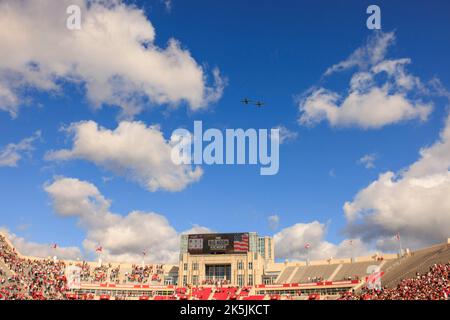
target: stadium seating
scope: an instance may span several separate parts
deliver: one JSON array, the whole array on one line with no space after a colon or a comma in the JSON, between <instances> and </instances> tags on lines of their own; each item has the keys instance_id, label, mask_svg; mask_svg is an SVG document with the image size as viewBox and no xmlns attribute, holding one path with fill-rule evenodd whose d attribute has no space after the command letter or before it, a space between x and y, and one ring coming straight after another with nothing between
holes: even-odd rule
<instances>
[{"instance_id":1,"label":"stadium seating","mask_svg":"<svg viewBox=\"0 0 450 320\"><path fill-rule=\"evenodd\" d=\"M45 300L49 299L82 300L120 300L124 299L143 300L185 300L189 299L200 300L269 300L334 299L338 298L342 300L373 299L383 300L388 299L447 299L450 294L450 245L446 244L437 245L410 253L398 259L385 259L375 256L372 260L368 259L351 263L343 260L333 264L286 266L279 274L276 285L264 285L241 287L219 287L215 285L188 288L184 287L177 288L160 284L163 279L163 265L148 264L144 265L110 264L97 265L99 263L57 261L24 257L18 253L4 236L0 235L0 300ZM81 267L81 281L90 288L86 291L72 291L67 288L65 273L66 267L71 264ZM384 273L381 279L384 288L377 291L369 289L364 282L368 272L367 268L372 265L378 265ZM155 284L154 290L150 288ZM117 291L112 290L117 286Z\"/></svg>"},{"instance_id":2,"label":"stadium seating","mask_svg":"<svg viewBox=\"0 0 450 320\"><path fill-rule=\"evenodd\" d=\"M352 263L344 264L337 274L335 275L334 280L342 280L361 279L365 277L368 273L367 271L369 267L370 266L375 265L379 265L382 263L379 261L370 261L366 262L356 262Z\"/></svg>"},{"instance_id":3,"label":"stadium seating","mask_svg":"<svg viewBox=\"0 0 450 320\"><path fill-rule=\"evenodd\" d=\"M276 281L278 283L287 283L287 281L291 276L294 271L295 271L296 267L291 266L287 266L289 267L284 268Z\"/></svg>"},{"instance_id":4,"label":"stadium seating","mask_svg":"<svg viewBox=\"0 0 450 320\"><path fill-rule=\"evenodd\" d=\"M433 264L440 263L448 263L450 260L450 246L447 244L439 244L431 247L416 251L409 255L390 265L385 268L386 273L383 277L383 284L388 287L395 287L403 278L410 278L414 276L416 272L426 272Z\"/></svg>"},{"instance_id":5,"label":"stadium seating","mask_svg":"<svg viewBox=\"0 0 450 320\"><path fill-rule=\"evenodd\" d=\"M264 300L265 296L263 295L250 295L245 297L241 300Z\"/></svg>"},{"instance_id":6,"label":"stadium seating","mask_svg":"<svg viewBox=\"0 0 450 320\"><path fill-rule=\"evenodd\" d=\"M211 295L212 289L213 288L207 287L203 288L193 288L192 291L192 296L197 299L200 300L208 300L209 296Z\"/></svg>"},{"instance_id":7,"label":"stadium seating","mask_svg":"<svg viewBox=\"0 0 450 320\"><path fill-rule=\"evenodd\" d=\"M225 300L229 299L230 296L234 296L237 290L237 288L231 287L229 288L219 288L215 290L213 297L214 300Z\"/></svg>"},{"instance_id":8,"label":"stadium seating","mask_svg":"<svg viewBox=\"0 0 450 320\"><path fill-rule=\"evenodd\" d=\"M376 289L365 287L359 292L346 292L338 299L343 300L449 300L450 292L450 263L444 264L433 264L428 271L422 272L418 272L411 278L405 278L398 283L396 287L392 288L382 288Z\"/></svg>"}]
</instances>

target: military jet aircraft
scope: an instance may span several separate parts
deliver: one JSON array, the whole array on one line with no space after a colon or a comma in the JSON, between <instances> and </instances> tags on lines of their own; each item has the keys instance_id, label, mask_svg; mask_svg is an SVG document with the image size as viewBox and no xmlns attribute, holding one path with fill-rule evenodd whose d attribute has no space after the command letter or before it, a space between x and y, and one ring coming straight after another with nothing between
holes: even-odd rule
<instances>
[{"instance_id":1,"label":"military jet aircraft","mask_svg":"<svg viewBox=\"0 0 450 320\"><path fill-rule=\"evenodd\" d=\"M253 102L247 98L243 98L245 99L241 100L242 103L246 105L247 105L251 102Z\"/></svg>"}]
</instances>

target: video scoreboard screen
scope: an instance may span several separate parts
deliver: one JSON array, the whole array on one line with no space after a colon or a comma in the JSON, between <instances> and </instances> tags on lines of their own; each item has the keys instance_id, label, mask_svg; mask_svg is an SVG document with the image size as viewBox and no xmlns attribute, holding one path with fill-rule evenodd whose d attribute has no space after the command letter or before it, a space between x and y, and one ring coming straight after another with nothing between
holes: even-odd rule
<instances>
[{"instance_id":1,"label":"video scoreboard screen","mask_svg":"<svg viewBox=\"0 0 450 320\"><path fill-rule=\"evenodd\" d=\"M188 236L188 252L191 254L216 254L220 253L227 254L241 253L245 253L249 251L249 233L228 233L226 234L194 234Z\"/></svg>"}]
</instances>

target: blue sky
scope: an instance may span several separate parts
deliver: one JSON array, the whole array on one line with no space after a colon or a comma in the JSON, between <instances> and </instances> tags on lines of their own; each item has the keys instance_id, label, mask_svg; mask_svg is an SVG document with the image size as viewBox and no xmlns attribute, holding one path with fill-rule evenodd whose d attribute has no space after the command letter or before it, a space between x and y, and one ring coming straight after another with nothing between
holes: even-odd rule
<instances>
[{"instance_id":1,"label":"blue sky","mask_svg":"<svg viewBox=\"0 0 450 320\"><path fill-rule=\"evenodd\" d=\"M345 234L348 226L343 207L345 202L352 201L358 192L377 180L380 174L390 171L397 173L419 159L419 149L434 145L445 125L448 101L444 94L428 93L419 96L415 87L407 97L434 105L425 120L414 117L384 124L376 128L364 128L354 123L349 125L333 125L325 118L310 125L300 124L302 98L313 88L322 87L345 95L350 78L356 71L353 67L328 77L322 77L328 68L346 59L357 49L364 46L377 32L366 28L368 1L259 1L257 6L253 1L173 1L169 11L161 0L125 2L124 7L144 10L145 17L153 25L156 35L154 46L165 49L170 38L175 38L202 69L207 85L213 86L213 71L216 67L227 84L220 98L199 111L192 110L189 102L180 102L176 108L165 102L139 101L142 110L131 119L149 125L158 124L165 138L169 138L174 128L185 127L192 130L194 120L202 120L205 128L268 128L283 126L298 136L280 145L280 172L274 176L261 176L256 166L203 166L203 177L179 191L158 190L153 192L134 181L89 160L49 161L44 158L49 150L71 149L72 137L60 129L78 121L91 120L112 131L120 123L119 108L105 105L95 110L86 95L86 87L63 76L55 80L60 90L47 90L28 84L17 89L22 99L15 117L0 108L0 150L4 150L10 142L15 144L39 131L41 135L32 142L33 150L21 152L22 158L13 166L0 166L1 224L17 236L36 243L57 243L61 246L82 247L87 231L77 216L64 217L55 211L55 201L44 188L60 177L69 177L94 184L103 196L112 201L110 211L124 216L135 209L164 215L176 231L181 232L197 225L221 232L254 231L264 235L280 233L293 226L317 221L327 228L316 246L336 244L352 236L364 238L362 233ZM431 79L438 79L443 88L450 88L450 33L449 4L445 1L419 1L406 5L401 1L378 1L382 15L382 32L395 34L395 41L388 48L384 59L410 58L411 62L406 67L408 74L418 78L429 89ZM243 97L262 100L267 104L260 109L240 104ZM422 241L411 241L411 246L437 240L425 236L432 233L413 231L404 241L419 233ZM374 168L367 168L357 160L369 154L375 154ZM403 226L390 230L377 225L381 238L407 229ZM361 240L361 251L374 249L376 239ZM299 251L308 237L291 238L301 246L289 248L282 252ZM271 214L279 217L279 227L271 230L267 219ZM8 84L13 80L5 77L6 66L2 65L0 74ZM13 48L6 45L1 52L14 55ZM114 51L107 59L122 59ZM279 236L289 240L289 232ZM377 79L376 86L384 80Z\"/></svg>"}]
</instances>

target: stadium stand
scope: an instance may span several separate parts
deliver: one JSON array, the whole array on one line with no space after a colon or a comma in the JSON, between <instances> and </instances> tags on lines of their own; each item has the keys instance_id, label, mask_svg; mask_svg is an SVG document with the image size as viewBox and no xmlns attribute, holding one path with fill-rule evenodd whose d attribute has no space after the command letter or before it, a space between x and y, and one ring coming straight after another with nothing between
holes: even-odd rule
<instances>
[{"instance_id":1,"label":"stadium stand","mask_svg":"<svg viewBox=\"0 0 450 320\"><path fill-rule=\"evenodd\" d=\"M44 300L48 299L69 300L200 300L314 300L329 299L352 300L384 300L388 299L409 300L446 300L450 294L450 243L440 244L412 252L407 251L404 256L384 258L380 256L314 262L309 265L303 263L283 264L275 283L239 287L227 285L223 282L197 286L179 286L164 284L165 274L176 274L177 268L173 266L167 267L161 264L101 264L92 262L68 261L35 258L22 256L3 235L0 235L0 300ZM370 289L367 283L368 269L372 266L380 266L383 288ZM66 272L71 266L79 266L81 283L76 289L69 287Z\"/></svg>"},{"instance_id":2,"label":"stadium stand","mask_svg":"<svg viewBox=\"0 0 450 320\"><path fill-rule=\"evenodd\" d=\"M450 278L450 263L446 264L434 264L425 272L416 271L415 276L411 278L407 278L400 281L396 287L390 288L386 287L378 289L371 289L365 286L359 293L351 292L345 292L338 300L448 300L450 293L450 286L449 282Z\"/></svg>"},{"instance_id":3,"label":"stadium stand","mask_svg":"<svg viewBox=\"0 0 450 320\"><path fill-rule=\"evenodd\" d=\"M450 244L440 244L434 246L413 252L411 254L404 257L395 262L393 262L385 268L387 272L383 277L383 283L388 287L395 287L402 279L414 277L416 272L426 272L433 264L446 263L450 261Z\"/></svg>"},{"instance_id":4,"label":"stadium stand","mask_svg":"<svg viewBox=\"0 0 450 320\"><path fill-rule=\"evenodd\" d=\"M292 267L290 266L283 269L283 270L276 281L276 283L287 283L287 281L292 275L296 269L296 267Z\"/></svg>"}]
</instances>

